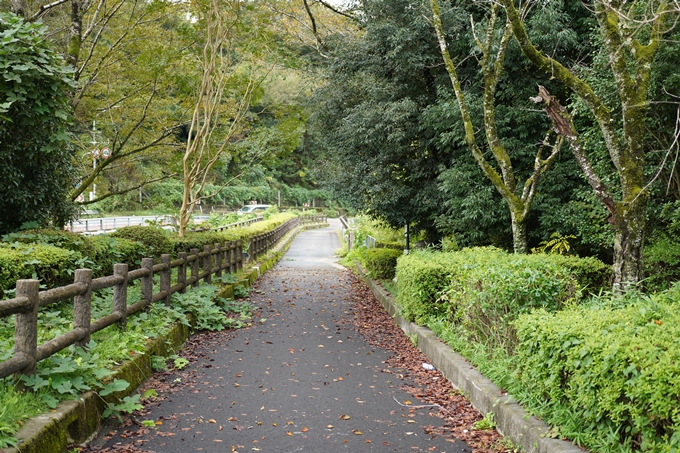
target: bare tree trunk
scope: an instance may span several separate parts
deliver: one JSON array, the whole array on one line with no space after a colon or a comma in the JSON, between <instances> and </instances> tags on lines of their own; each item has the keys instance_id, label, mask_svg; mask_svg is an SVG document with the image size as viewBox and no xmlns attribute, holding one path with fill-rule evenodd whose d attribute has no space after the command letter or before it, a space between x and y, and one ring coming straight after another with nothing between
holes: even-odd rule
<instances>
[{"instance_id":1,"label":"bare tree trunk","mask_svg":"<svg viewBox=\"0 0 680 453\"><path fill-rule=\"evenodd\" d=\"M557 132L567 137L577 161L593 190L611 214L609 220L615 231L613 285L614 291L624 291L637 285L643 278L642 254L646 224L647 195L644 174L647 108L649 104L648 93L653 62L667 28L667 2L660 2L656 10L644 10L643 17L627 16L618 2L594 1L592 11L597 20L604 48L609 58L609 68L616 83L621 109L622 129L618 131L610 109L587 83L557 61L541 53L530 40L521 17L515 8L515 0L501 0L513 29L514 34L525 56L552 79L557 79L583 100L597 121L610 157L620 179L621 200L615 200L607 188L590 163L569 115L547 92L543 87L539 87L539 96L532 99L536 102L544 102Z\"/></svg>"}]
</instances>

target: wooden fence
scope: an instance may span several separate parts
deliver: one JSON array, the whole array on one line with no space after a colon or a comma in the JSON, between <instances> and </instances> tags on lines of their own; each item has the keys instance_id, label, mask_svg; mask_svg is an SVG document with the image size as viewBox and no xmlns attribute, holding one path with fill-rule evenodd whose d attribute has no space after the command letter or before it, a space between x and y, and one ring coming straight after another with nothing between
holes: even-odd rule
<instances>
[{"instance_id":1,"label":"wooden fence","mask_svg":"<svg viewBox=\"0 0 680 453\"><path fill-rule=\"evenodd\" d=\"M174 261L169 254L161 254L160 263L154 264L153 258L143 258L140 269L128 271L128 264L114 264L114 275L93 279L91 269L79 269L75 271L74 283L66 286L40 291L38 280L18 280L16 286L16 298L0 301L0 318L15 315L15 345L13 357L0 363L0 379L15 373L27 375L34 374L38 362L72 345L83 346L89 343L90 335L114 324L125 330L127 317L144 309L152 303L160 301L169 304L171 295L178 292L185 294L187 287L198 287L200 280L211 284L212 275L221 276L223 271L232 274L242 269L244 260L241 240L206 246L203 251L191 248L190 253L180 252ZM73 330L56 337L41 345L37 345L38 329L38 311L41 307L73 299L74 307ZM325 216L305 216L290 220L271 231L250 238L250 259L254 259L266 252L289 231L298 225L325 221ZM91 321L91 292L113 287L113 300L112 313L96 320ZM141 300L131 305L127 305L127 291L129 283L141 279ZM153 279L155 274L160 274L159 292L154 293ZM173 285L170 278L177 267L177 282Z\"/></svg>"},{"instance_id":2,"label":"wooden fence","mask_svg":"<svg viewBox=\"0 0 680 453\"><path fill-rule=\"evenodd\" d=\"M240 228L248 226L252 224L263 220L264 218L261 216L257 216L257 217L217 227L211 228L212 227L198 228L192 228L191 231L194 232L219 232L233 228Z\"/></svg>"}]
</instances>

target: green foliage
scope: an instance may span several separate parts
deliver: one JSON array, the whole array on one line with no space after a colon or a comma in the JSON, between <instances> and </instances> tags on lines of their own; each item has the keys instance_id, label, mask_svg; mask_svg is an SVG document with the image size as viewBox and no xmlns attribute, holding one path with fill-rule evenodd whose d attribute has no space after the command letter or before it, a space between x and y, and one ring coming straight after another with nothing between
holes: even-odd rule
<instances>
[{"instance_id":1,"label":"green foliage","mask_svg":"<svg viewBox=\"0 0 680 453\"><path fill-rule=\"evenodd\" d=\"M41 229L37 230L21 230L23 231L7 234L2 237L2 242L6 242L11 243L15 242L50 245L61 248L77 252L82 256L90 258L94 256L95 252L95 246L90 237L68 231L55 229Z\"/></svg>"},{"instance_id":2,"label":"green foliage","mask_svg":"<svg viewBox=\"0 0 680 453\"><path fill-rule=\"evenodd\" d=\"M589 260L581 268L577 264L579 259L552 255L520 255L510 254L494 248L474 248L452 253L425 251L415 252L398 260L397 270L398 298L404 316L422 324L432 317L449 319L471 341L493 346L501 346L511 353L516 343L515 329L511 323L521 314L540 307L552 312L581 299L584 282L597 278L599 268Z\"/></svg>"},{"instance_id":3,"label":"green foliage","mask_svg":"<svg viewBox=\"0 0 680 453\"><path fill-rule=\"evenodd\" d=\"M139 403L141 395L135 394L136 395L128 396L124 397L120 403L116 404L112 403L108 403L107 406L102 415L105 419L111 415L116 416L121 423L123 420L119 413L126 413L130 414L137 410L143 409L143 405Z\"/></svg>"},{"instance_id":4,"label":"green foliage","mask_svg":"<svg viewBox=\"0 0 680 453\"><path fill-rule=\"evenodd\" d=\"M100 389L99 395L105 396L116 391L117 385L125 384L125 388L130 385L125 381L116 381L108 385L103 385L102 380L113 373L103 365L97 353L89 352L81 348L71 347L72 354L68 355L63 354L50 357L40 362L36 374L29 376L22 376L21 379L26 387L38 393L45 404L53 409L60 400L74 398L84 391ZM92 341L87 349L93 349L96 344Z\"/></svg>"},{"instance_id":5,"label":"green foliage","mask_svg":"<svg viewBox=\"0 0 680 453\"><path fill-rule=\"evenodd\" d=\"M109 235L98 235L90 238L95 250L94 256L91 258L95 265L97 275L106 276L113 274L113 265L119 263L127 263L129 270L138 268L143 257L152 256L145 244L133 240L116 237Z\"/></svg>"},{"instance_id":6,"label":"green foliage","mask_svg":"<svg viewBox=\"0 0 680 453\"><path fill-rule=\"evenodd\" d=\"M593 451L640 451L670 452L680 447L680 414L677 403L680 398L680 351L676 346L680 331L680 317L678 307L680 285L652 297L629 293L625 299L606 299L587 306L575 306L555 314L542 310L519 317L515 324L520 342L517 349L517 390L523 389L527 396L523 398L540 417L559 426L559 435L568 437Z\"/></svg>"},{"instance_id":7,"label":"green foliage","mask_svg":"<svg viewBox=\"0 0 680 453\"><path fill-rule=\"evenodd\" d=\"M237 222L241 220L246 220L252 216L250 215L244 216L240 216L236 213L221 214L217 213L212 213L209 218L202 223L201 226L209 226L212 228L228 225Z\"/></svg>"},{"instance_id":8,"label":"green foliage","mask_svg":"<svg viewBox=\"0 0 680 453\"><path fill-rule=\"evenodd\" d=\"M238 239L238 236L231 230L227 230L223 232L189 232L182 238L174 236L170 238L175 255L181 252L190 252L191 248L196 248L202 251L205 245L213 246L217 243L223 244L224 242Z\"/></svg>"},{"instance_id":9,"label":"green foliage","mask_svg":"<svg viewBox=\"0 0 680 453\"><path fill-rule=\"evenodd\" d=\"M272 216L279 213L278 207L274 206L270 206L272 207L266 209L261 215L266 220L270 219Z\"/></svg>"},{"instance_id":10,"label":"green foliage","mask_svg":"<svg viewBox=\"0 0 680 453\"><path fill-rule=\"evenodd\" d=\"M0 156L0 185L3 189L3 195L0 199L0 234L16 231L25 222L36 221L41 225L46 225L54 218L58 225L74 217L76 210L68 198L68 192L74 182L73 162L74 150L67 130L70 122L69 93L72 86L71 73L60 56L55 52L46 37L46 27L39 23L27 23L20 17L10 13L0 13L0 20L0 115L0 142L2 149Z\"/></svg>"},{"instance_id":11,"label":"green foliage","mask_svg":"<svg viewBox=\"0 0 680 453\"><path fill-rule=\"evenodd\" d=\"M377 279L390 279L394 278L396 266L397 266L397 259L403 255L403 251L389 249L387 248L374 248L366 251L364 262L365 267L369 271L372 278Z\"/></svg>"},{"instance_id":12,"label":"green foliage","mask_svg":"<svg viewBox=\"0 0 680 453\"><path fill-rule=\"evenodd\" d=\"M173 360L173 364L176 370L181 370L189 364L189 362L186 358L178 357Z\"/></svg>"},{"instance_id":13,"label":"green foliage","mask_svg":"<svg viewBox=\"0 0 680 453\"><path fill-rule=\"evenodd\" d=\"M546 241L542 241L538 247L532 249L532 253L544 253L564 255L571 255L571 246L568 239L575 239L575 235L568 235L564 236L557 232L551 234L550 239Z\"/></svg>"},{"instance_id":14,"label":"green foliage","mask_svg":"<svg viewBox=\"0 0 680 453\"><path fill-rule=\"evenodd\" d=\"M29 392L21 392L16 389L9 379L0 380L0 448L5 448L9 446L16 446L17 440L14 435L19 428L18 420L37 415L42 411L43 405L40 395Z\"/></svg>"},{"instance_id":15,"label":"green foliage","mask_svg":"<svg viewBox=\"0 0 680 453\"><path fill-rule=\"evenodd\" d=\"M49 245L15 243L10 244L6 243L0 243L0 292L14 288L18 279L24 279L37 278L48 287L52 287L72 283L72 274L74 270L81 267L82 256L77 252L59 248Z\"/></svg>"},{"instance_id":16,"label":"green foliage","mask_svg":"<svg viewBox=\"0 0 680 453\"><path fill-rule=\"evenodd\" d=\"M220 298L215 295L217 288L210 285L203 285L184 294L178 293L173 294L171 298L173 307L185 313L191 314L195 320L195 329L202 330L220 331L226 328L239 328L244 326L246 321L252 316L252 307L248 304L244 306L243 304L234 305L230 300ZM226 317L225 312L234 312L237 307L238 318Z\"/></svg>"},{"instance_id":17,"label":"green foliage","mask_svg":"<svg viewBox=\"0 0 680 453\"><path fill-rule=\"evenodd\" d=\"M496 426L495 416L493 412L490 412L485 415L483 419L474 423L473 425L474 429L481 430L490 430L495 428Z\"/></svg>"},{"instance_id":18,"label":"green foliage","mask_svg":"<svg viewBox=\"0 0 680 453\"><path fill-rule=\"evenodd\" d=\"M663 237L654 240L645 248L643 257L644 259L647 278L643 283L645 288L649 291L659 291L667 289L675 282L680 281L680 242L668 237Z\"/></svg>"},{"instance_id":19,"label":"green foliage","mask_svg":"<svg viewBox=\"0 0 680 453\"><path fill-rule=\"evenodd\" d=\"M148 253L154 258L160 258L161 254L173 254L173 245L167 232L158 228L146 226L130 226L121 228L110 234L111 237L129 239L143 244L146 248Z\"/></svg>"}]
</instances>

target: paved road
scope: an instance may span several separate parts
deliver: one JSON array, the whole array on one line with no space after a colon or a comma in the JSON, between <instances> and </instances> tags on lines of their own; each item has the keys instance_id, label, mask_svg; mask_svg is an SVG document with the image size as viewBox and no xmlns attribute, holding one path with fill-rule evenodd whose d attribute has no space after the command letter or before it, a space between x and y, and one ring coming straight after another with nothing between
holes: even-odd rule
<instances>
[{"instance_id":1,"label":"paved road","mask_svg":"<svg viewBox=\"0 0 680 453\"><path fill-rule=\"evenodd\" d=\"M261 308L260 317L267 319L264 323L226 335L206 336L199 360L191 365L189 373L191 384L154 407L142 418L162 422L158 429L138 438L131 427L123 428L104 445L117 450L127 443L137 443L144 451L163 452L325 452L404 452L427 451L455 453L469 450L465 443L426 433L443 424L435 408L412 408L422 403L398 387L403 383L392 374L383 372L389 352L372 346L346 321L352 310L349 294L352 289L352 276L335 262L333 251L341 244L333 227L300 233L280 263L257 282L250 300Z\"/></svg>"}]
</instances>

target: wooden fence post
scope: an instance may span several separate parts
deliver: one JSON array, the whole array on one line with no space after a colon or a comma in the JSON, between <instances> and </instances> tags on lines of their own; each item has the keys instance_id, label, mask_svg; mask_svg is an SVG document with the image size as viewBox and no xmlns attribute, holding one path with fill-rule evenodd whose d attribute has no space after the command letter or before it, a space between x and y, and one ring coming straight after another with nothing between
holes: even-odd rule
<instances>
[{"instance_id":1,"label":"wooden fence post","mask_svg":"<svg viewBox=\"0 0 680 453\"><path fill-rule=\"evenodd\" d=\"M211 246L205 244L204 249L205 255L203 263L203 271L207 270L208 272L204 279L204 283L211 284L211 278L213 265L212 264L212 253Z\"/></svg>"},{"instance_id":2,"label":"wooden fence post","mask_svg":"<svg viewBox=\"0 0 680 453\"><path fill-rule=\"evenodd\" d=\"M82 329L85 332L83 338L75 343L76 346L85 347L90 341L91 302L91 295L92 269L76 269L74 283L84 283L87 288L84 294L74 297L74 330Z\"/></svg>"},{"instance_id":3,"label":"wooden fence post","mask_svg":"<svg viewBox=\"0 0 680 453\"><path fill-rule=\"evenodd\" d=\"M236 253L236 241L230 241L229 244L229 273L234 274L236 273L237 266Z\"/></svg>"},{"instance_id":4,"label":"wooden fence post","mask_svg":"<svg viewBox=\"0 0 680 453\"><path fill-rule=\"evenodd\" d=\"M191 262L191 276L194 280L193 279L192 287L198 287L199 283L198 281L199 271L199 249L193 247L190 251L191 255L195 256L195 260Z\"/></svg>"},{"instance_id":5,"label":"wooden fence post","mask_svg":"<svg viewBox=\"0 0 680 453\"><path fill-rule=\"evenodd\" d=\"M243 260L242 241L237 239L236 244L236 270L237 272L243 269Z\"/></svg>"},{"instance_id":6,"label":"wooden fence post","mask_svg":"<svg viewBox=\"0 0 680 453\"><path fill-rule=\"evenodd\" d=\"M222 276L222 254L221 243L215 243L214 246L216 250L215 261L216 271L215 273L218 278Z\"/></svg>"},{"instance_id":7,"label":"wooden fence post","mask_svg":"<svg viewBox=\"0 0 680 453\"><path fill-rule=\"evenodd\" d=\"M37 359L37 326L39 303L39 280L34 280L23 279L16 282L16 297L27 297L31 303L31 307L26 312L15 315L15 355L23 357L27 362L26 366L19 374L31 375L35 374Z\"/></svg>"},{"instance_id":8,"label":"wooden fence post","mask_svg":"<svg viewBox=\"0 0 680 453\"><path fill-rule=\"evenodd\" d=\"M183 294L186 293L186 282L187 260L187 256L188 256L187 252L181 252L177 255L183 262L178 268L178 283L183 285L179 292Z\"/></svg>"},{"instance_id":9,"label":"wooden fence post","mask_svg":"<svg viewBox=\"0 0 680 453\"><path fill-rule=\"evenodd\" d=\"M166 265L165 269L161 271L160 278L160 292L166 291L166 296L164 299L164 304L169 307L170 303L170 298L171 276L171 269L170 265L171 259L171 254L161 254L161 262Z\"/></svg>"},{"instance_id":10,"label":"wooden fence post","mask_svg":"<svg viewBox=\"0 0 680 453\"><path fill-rule=\"evenodd\" d=\"M114 264L114 275L123 277L123 281L114 287L113 296L113 313L120 313L121 317L117 324L120 329L124 330L126 329L127 315L127 296L128 274L128 264Z\"/></svg>"},{"instance_id":11,"label":"wooden fence post","mask_svg":"<svg viewBox=\"0 0 680 453\"><path fill-rule=\"evenodd\" d=\"M145 307L151 304L153 296L153 258L142 258L142 268L148 269L149 272L147 276L141 278L141 290L142 300L145 301Z\"/></svg>"},{"instance_id":12,"label":"wooden fence post","mask_svg":"<svg viewBox=\"0 0 680 453\"><path fill-rule=\"evenodd\" d=\"M229 242L225 242L222 246L222 271L223 269L227 275L229 273L230 263L230 255Z\"/></svg>"}]
</instances>

